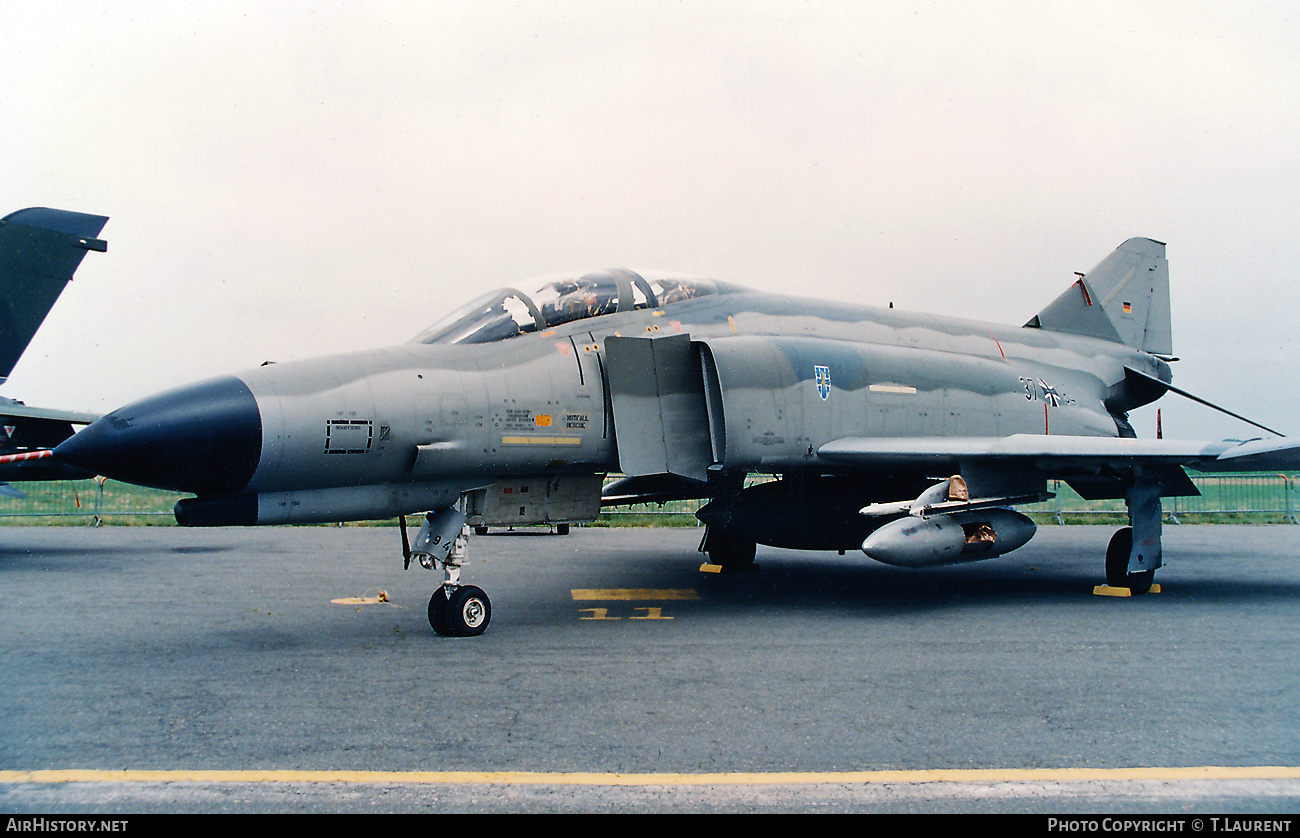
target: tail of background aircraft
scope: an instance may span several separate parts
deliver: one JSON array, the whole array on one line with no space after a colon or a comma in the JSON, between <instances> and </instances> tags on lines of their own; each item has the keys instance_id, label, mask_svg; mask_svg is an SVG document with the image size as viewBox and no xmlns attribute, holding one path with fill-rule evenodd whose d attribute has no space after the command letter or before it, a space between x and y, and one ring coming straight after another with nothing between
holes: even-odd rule
<instances>
[{"instance_id":1,"label":"tail of background aircraft","mask_svg":"<svg viewBox=\"0 0 1300 838\"><path fill-rule=\"evenodd\" d=\"M1128 240L1027 323L1026 326L1115 341L1156 355L1172 355L1169 278L1164 243L1145 238L1134 238Z\"/></svg>"},{"instance_id":2,"label":"tail of background aircraft","mask_svg":"<svg viewBox=\"0 0 1300 838\"><path fill-rule=\"evenodd\" d=\"M11 213L0 220L0 383L7 377L79 265L88 250L103 252L108 245L97 237L107 221L106 217L46 208L30 208Z\"/></svg>"},{"instance_id":3,"label":"tail of background aircraft","mask_svg":"<svg viewBox=\"0 0 1300 838\"><path fill-rule=\"evenodd\" d=\"M4 382L88 251L106 252L107 243L97 238L108 218L48 208L28 208L0 217L0 383ZM0 398L0 480L25 480L85 479L94 475L52 460L50 449L73 434L74 425L91 423L95 417L86 414L32 407L8 398ZM17 491L0 483L0 494L22 496Z\"/></svg>"}]
</instances>

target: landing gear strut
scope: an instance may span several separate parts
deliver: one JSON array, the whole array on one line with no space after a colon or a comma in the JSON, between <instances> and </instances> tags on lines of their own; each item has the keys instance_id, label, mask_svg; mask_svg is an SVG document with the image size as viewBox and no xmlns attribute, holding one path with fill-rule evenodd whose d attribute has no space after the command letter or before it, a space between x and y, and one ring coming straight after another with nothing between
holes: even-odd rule
<instances>
[{"instance_id":1,"label":"landing gear strut","mask_svg":"<svg viewBox=\"0 0 1300 838\"><path fill-rule=\"evenodd\" d=\"M413 555L425 569L440 567L444 573L444 582L431 596L428 608L429 623L435 632L444 636L477 636L485 631L491 620L491 602L482 589L471 585L460 586L460 570L465 560L468 537L465 514L453 507L427 513L413 545L408 545L404 517L401 522L405 562L407 567Z\"/></svg>"},{"instance_id":2,"label":"landing gear strut","mask_svg":"<svg viewBox=\"0 0 1300 838\"><path fill-rule=\"evenodd\" d=\"M1131 526L1120 529L1114 534L1107 549L1106 562L1107 584L1112 587L1128 588L1134 595L1148 593L1154 582L1155 570L1162 566L1161 527L1162 512L1161 501L1161 484L1154 476L1135 468L1134 481L1125 498Z\"/></svg>"}]
</instances>

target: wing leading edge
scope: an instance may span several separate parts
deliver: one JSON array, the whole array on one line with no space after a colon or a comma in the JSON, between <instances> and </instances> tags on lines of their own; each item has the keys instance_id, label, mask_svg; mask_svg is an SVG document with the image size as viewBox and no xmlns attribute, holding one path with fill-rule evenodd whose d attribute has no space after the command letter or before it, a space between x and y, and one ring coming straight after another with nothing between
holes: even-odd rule
<instances>
[{"instance_id":1,"label":"wing leading edge","mask_svg":"<svg viewBox=\"0 0 1300 838\"><path fill-rule=\"evenodd\" d=\"M861 466L927 465L953 467L965 462L1017 467L1046 474L1067 474L1074 469L1127 468L1138 466L1182 466L1205 472L1300 469L1300 440L1276 439L1202 441L1020 434L1003 437L927 438L845 438L822 445L817 456L830 463Z\"/></svg>"}]
</instances>

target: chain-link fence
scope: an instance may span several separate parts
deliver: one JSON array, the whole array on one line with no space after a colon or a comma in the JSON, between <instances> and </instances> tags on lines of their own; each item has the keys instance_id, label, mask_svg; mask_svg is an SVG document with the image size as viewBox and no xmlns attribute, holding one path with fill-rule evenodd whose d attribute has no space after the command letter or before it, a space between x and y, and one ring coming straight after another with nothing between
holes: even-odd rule
<instances>
[{"instance_id":1,"label":"chain-link fence","mask_svg":"<svg viewBox=\"0 0 1300 838\"><path fill-rule=\"evenodd\" d=\"M137 524L174 525L173 506L185 494L144 488L114 481L98 480L8 484L0 498L0 524ZM1242 474L1190 475L1201 496L1163 499L1165 515L1168 523L1298 523L1297 475L1270 473L1246 473ZM1127 515L1123 500L1086 501L1061 481L1052 481L1047 488L1056 495L1049 501L1020 508L1040 523L1098 523ZM660 504L642 504L604 509L600 520L607 525L699 525L693 514L702 501L677 501Z\"/></svg>"},{"instance_id":2,"label":"chain-link fence","mask_svg":"<svg viewBox=\"0 0 1300 838\"><path fill-rule=\"evenodd\" d=\"M95 479L79 481L57 481L6 484L0 499L0 524L152 524L175 525L172 510L177 500L185 496L175 492L144 488L111 480Z\"/></svg>"},{"instance_id":3,"label":"chain-link fence","mask_svg":"<svg viewBox=\"0 0 1300 838\"><path fill-rule=\"evenodd\" d=\"M1197 496L1164 498L1162 503L1166 523L1297 523L1296 476L1276 473L1238 473L1240 474L1189 475L1201 494ZM1124 500L1085 501L1062 481L1051 481L1048 489L1056 495L1050 501L1021 508L1041 523L1093 523L1110 516L1121 518L1127 515Z\"/></svg>"}]
</instances>

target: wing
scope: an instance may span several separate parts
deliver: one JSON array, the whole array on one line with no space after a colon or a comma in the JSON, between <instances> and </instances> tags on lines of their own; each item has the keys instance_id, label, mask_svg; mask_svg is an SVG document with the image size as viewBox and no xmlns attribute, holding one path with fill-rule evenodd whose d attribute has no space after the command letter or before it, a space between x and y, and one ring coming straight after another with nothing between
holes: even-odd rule
<instances>
[{"instance_id":1,"label":"wing","mask_svg":"<svg viewBox=\"0 0 1300 838\"><path fill-rule=\"evenodd\" d=\"M1014 435L1005 437L932 438L846 438L827 443L818 450L818 457L829 464L879 469L905 467L932 469L935 475L981 471L1003 476L1020 474L1029 479L1056 478L1067 480L1084 498L1123 497L1123 487L1131 482L1132 469L1143 468L1157 475L1169 495L1198 493L1180 469L1185 467L1204 472L1238 472L1300 469L1300 442L1288 439L1199 441L1039 435Z\"/></svg>"},{"instance_id":2,"label":"wing","mask_svg":"<svg viewBox=\"0 0 1300 838\"><path fill-rule=\"evenodd\" d=\"M1288 439L1239 441L1235 440L1199 441L1018 434L1005 437L910 437L888 438L856 437L831 441L818 450L818 456L830 462L881 465L971 460L1024 463L1046 468L1103 462L1129 466L1147 463L1176 464L1206 471L1240 471L1300 467L1300 442Z\"/></svg>"},{"instance_id":3,"label":"wing","mask_svg":"<svg viewBox=\"0 0 1300 838\"><path fill-rule=\"evenodd\" d=\"M72 435L76 425L88 424L98 417L91 414L31 407L17 401L0 398L0 481L20 481L88 478L95 475L49 458L50 449Z\"/></svg>"}]
</instances>

